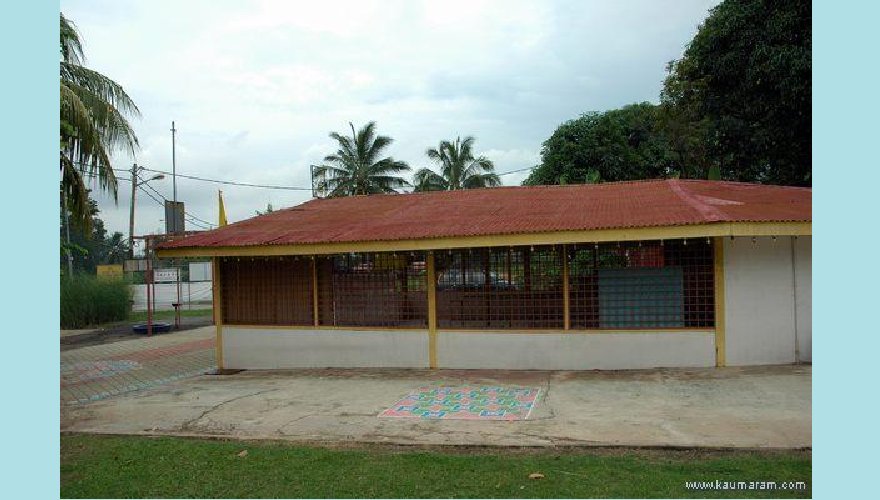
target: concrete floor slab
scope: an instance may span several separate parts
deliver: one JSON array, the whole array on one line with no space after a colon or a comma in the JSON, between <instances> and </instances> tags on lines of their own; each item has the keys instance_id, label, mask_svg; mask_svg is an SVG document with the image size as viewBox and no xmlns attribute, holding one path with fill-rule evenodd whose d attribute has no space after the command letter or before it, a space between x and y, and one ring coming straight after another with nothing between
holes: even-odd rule
<instances>
[{"instance_id":1,"label":"concrete floor slab","mask_svg":"<svg viewBox=\"0 0 880 500\"><path fill-rule=\"evenodd\" d=\"M62 408L62 430L79 432L213 436L248 439L276 439L305 442L355 442L428 445L560 446L565 445L788 448L811 447L811 366L779 366L773 367L603 372L527 372L428 370L302 370L283 372L244 372L233 375L206 375L103 401ZM483 384L541 387L539 402L528 420L514 422L380 418L376 415L414 388L430 384L445 385Z\"/></svg>"},{"instance_id":2,"label":"concrete floor slab","mask_svg":"<svg viewBox=\"0 0 880 500\"><path fill-rule=\"evenodd\" d=\"M61 350L61 404L67 406L112 397L116 395L141 390L212 371L216 368L214 344L215 332L214 327L203 327L190 330L85 346Z\"/></svg>"}]
</instances>

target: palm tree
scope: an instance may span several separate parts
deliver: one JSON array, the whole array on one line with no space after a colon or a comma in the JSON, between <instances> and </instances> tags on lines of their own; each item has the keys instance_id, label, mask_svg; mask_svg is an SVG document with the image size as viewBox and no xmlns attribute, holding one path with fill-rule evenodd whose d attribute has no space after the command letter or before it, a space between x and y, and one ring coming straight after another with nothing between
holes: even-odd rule
<instances>
[{"instance_id":1,"label":"palm tree","mask_svg":"<svg viewBox=\"0 0 880 500\"><path fill-rule=\"evenodd\" d=\"M117 231L112 234L110 238L105 239L103 246L104 254L102 257L102 264L116 264L123 263L125 259L129 254L128 240L124 237L122 233Z\"/></svg>"},{"instance_id":2,"label":"palm tree","mask_svg":"<svg viewBox=\"0 0 880 500\"><path fill-rule=\"evenodd\" d=\"M438 148L431 148L426 151L427 156L440 166L440 175L427 168L418 170L414 177L415 191L455 190L488 187L493 187L501 185L500 178L494 172L494 166L492 161L482 156L474 158L472 150L475 138L467 135L462 142L460 136L453 142L441 141Z\"/></svg>"},{"instance_id":3,"label":"palm tree","mask_svg":"<svg viewBox=\"0 0 880 500\"><path fill-rule=\"evenodd\" d=\"M74 219L86 228L90 226L89 197L84 176L97 178L101 189L111 193L115 201L117 192L117 182L110 159L111 153L118 148L125 148L133 154L138 146L138 140L126 116L139 117L139 110L120 85L100 73L82 66L85 60L80 37L73 24L61 14L60 19L60 160L62 197Z\"/></svg>"},{"instance_id":4,"label":"palm tree","mask_svg":"<svg viewBox=\"0 0 880 500\"><path fill-rule=\"evenodd\" d=\"M404 162L395 160L391 157L380 158L382 151L394 141L389 137L375 134L375 122L371 122L356 132L353 124L349 123L352 133L351 137L344 136L334 131L328 135L339 143L339 151L324 158L325 164L317 167L314 172L318 181L317 190L328 192L330 197L390 193L397 193L396 189L405 187L410 184L402 178L393 174L410 170L409 166Z\"/></svg>"}]
</instances>

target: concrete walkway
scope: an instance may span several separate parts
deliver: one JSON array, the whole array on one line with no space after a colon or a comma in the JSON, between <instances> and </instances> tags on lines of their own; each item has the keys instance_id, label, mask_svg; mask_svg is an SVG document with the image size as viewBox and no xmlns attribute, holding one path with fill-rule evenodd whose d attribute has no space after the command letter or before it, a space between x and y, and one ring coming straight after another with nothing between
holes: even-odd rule
<instances>
[{"instance_id":1,"label":"concrete walkway","mask_svg":"<svg viewBox=\"0 0 880 500\"><path fill-rule=\"evenodd\" d=\"M62 430L101 433L218 436L247 439L276 439L306 442L354 442L435 445L551 446L582 445L783 448L811 447L811 369L808 365L779 367L611 372L534 372L391 370L304 370L288 372L245 372L235 375L194 377L146 391L94 403L62 408ZM416 387L433 384L452 385L481 384L541 387L539 402L528 420L516 422L379 418L378 414Z\"/></svg>"},{"instance_id":2,"label":"concrete walkway","mask_svg":"<svg viewBox=\"0 0 880 500\"><path fill-rule=\"evenodd\" d=\"M188 377L203 374L216 368L214 356L214 342L215 328L203 327L192 330L160 334L115 342L65 350L61 351L61 404L67 405L99 400L108 397L149 388Z\"/></svg>"}]
</instances>

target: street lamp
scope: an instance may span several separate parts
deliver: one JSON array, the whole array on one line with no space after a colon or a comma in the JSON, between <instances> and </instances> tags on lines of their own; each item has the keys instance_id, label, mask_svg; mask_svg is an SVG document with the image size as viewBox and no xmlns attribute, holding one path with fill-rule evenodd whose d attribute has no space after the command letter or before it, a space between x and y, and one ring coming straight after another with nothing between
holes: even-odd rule
<instances>
[{"instance_id":1,"label":"street lamp","mask_svg":"<svg viewBox=\"0 0 880 500\"><path fill-rule=\"evenodd\" d=\"M131 175L132 191L130 205L130 216L129 239L129 244L130 258L134 258L133 234L134 228L134 214L136 191L138 187L151 181L164 179L164 174L157 174L148 179L143 180L139 180L138 172L145 169L145 167L134 164L132 166Z\"/></svg>"}]
</instances>

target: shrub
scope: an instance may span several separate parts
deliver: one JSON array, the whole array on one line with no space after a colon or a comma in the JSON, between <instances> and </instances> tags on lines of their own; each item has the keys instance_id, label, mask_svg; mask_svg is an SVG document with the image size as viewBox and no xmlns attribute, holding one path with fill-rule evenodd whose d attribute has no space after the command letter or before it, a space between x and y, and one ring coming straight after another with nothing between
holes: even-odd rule
<instances>
[{"instance_id":1,"label":"shrub","mask_svg":"<svg viewBox=\"0 0 880 500\"><path fill-rule=\"evenodd\" d=\"M76 275L71 277L62 277L60 291L60 309L61 329L82 328L108 322L126 320L131 309L131 299L132 295L128 283L121 279L109 279L86 275Z\"/></svg>"}]
</instances>

